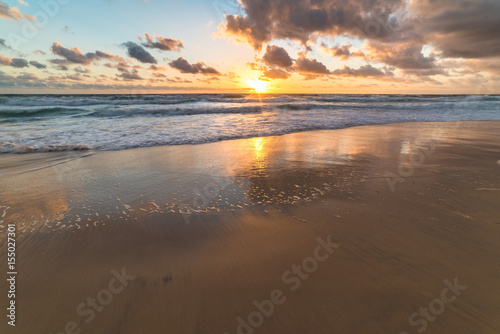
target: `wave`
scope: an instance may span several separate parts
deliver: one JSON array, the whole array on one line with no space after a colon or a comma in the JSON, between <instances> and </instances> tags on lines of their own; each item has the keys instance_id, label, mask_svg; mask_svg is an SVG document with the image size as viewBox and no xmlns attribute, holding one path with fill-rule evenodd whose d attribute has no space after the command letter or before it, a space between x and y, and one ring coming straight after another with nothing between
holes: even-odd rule
<instances>
[{"instance_id":1,"label":"wave","mask_svg":"<svg viewBox=\"0 0 500 334\"><path fill-rule=\"evenodd\" d=\"M88 151L92 149L87 145L53 145L37 146L23 145L11 143L4 143L0 145L0 153L25 153L48 152L56 152L79 151Z\"/></svg>"},{"instance_id":2,"label":"wave","mask_svg":"<svg viewBox=\"0 0 500 334\"><path fill-rule=\"evenodd\" d=\"M201 109L208 113L231 113L246 112L245 108L258 104L265 108L291 109L295 110L317 108L335 109L347 106L355 108L365 108L382 107L391 109L408 107L412 104L416 106L425 106L430 104L463 103L479 103L500 102L500 96L496 95L376 95L265 95L260 97L237 94L204 94L190 95L175 94L171 95L57 95L28 96L8 95L0 96L0 118L15 117L54 115L68 115L88 112L94 116L102 114L112 114L116 111L116 116L120 116L119 111L121 107L127 115L131 114L130 110L134 110L140 114L163 114L181 115L184 109L185 115L198 114L202 113L197 109Z\"/></svg>"},{"instance_id":3,"label":"wave","mask_svg":"<svg viewBox=\"0 0 500 334\"><path fill-rule=\"evenodd\" d=\"M260 98L238 94L205 94L189 95L174 94L141 96L132 95L36 96L32 95L20 96L0 95L0 153L20 153L66 151L115 150L149 146L195 144L234 139L277 135L319 129L337 129L361 125L384 124L407 122L428 122L500 120L500 96L496 95L317 95L264 95Z\"/></svg>"},{"instance_id":4,"label":"wave","mask_svg":"<svg viewBox=\"0 0 500 334\"><path fill-rule=\"evenodd\" d=\"M262 106L246 106L244 107L236 107L214 108L209 109L201 108L165 108L163 109L155 107L149 109L141 108L131 108L121 109L123 108L115 109L104 109L95 111L88 115L98 117L128 117L151 116L185 116L209 114L239 114L258 113L262 111Z\"/></svg>"},{"instance_id":5,"label":"wave","mask_svg":"<svg viewBox=\"0 0 500 334\"><path fill-rule=\"evenodd\" d=\"M35 117L55 115L60 116L79 114L83 112L87 112L88 110L80 108L57 107L53 107L45 108L46 107L38 108L24 108L6 109L0 108L0 117L4 118L15 117Z\"/></svg>"},{"instance_id":6,"label":"wave","mask_svg":"<svg viewBox=\"0 0 500 334\"><path fill-rule=\"evenodd\" d=\"M182 105L173 103L164 105L154 104L132 104L120 106L97 106L86 108L60 107L22 107L12 108L0 107L0 119L51 117L63 116L84 117L135 117L158 116L166 117L171 116L185 116L209 114L237 114L258 113L264 111L298 111L321 110L341 110L345 111L362 110L377 112L393 110L400 111L427 110L446 110L461 107L465 104L474 105L478 107L488 107L484 100L475 99L454 101L444 100L439 103L407 100L396 103L381 100L368 103L355 100L328 100L297 101L281 99L280 101L262 103L255 101L242 103L228 102L212 102L202 100L190 103L186 102Z\"/></svg>"}]
</instances>

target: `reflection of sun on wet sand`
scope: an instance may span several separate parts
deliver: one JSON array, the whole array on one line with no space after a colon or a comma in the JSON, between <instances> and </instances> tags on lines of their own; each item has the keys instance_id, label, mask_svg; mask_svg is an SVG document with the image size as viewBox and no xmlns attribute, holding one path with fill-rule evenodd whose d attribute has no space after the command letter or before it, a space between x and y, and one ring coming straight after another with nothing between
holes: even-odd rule
<instances>
[{"instance_id":1,"label":"reflection of sun on wet sand","mask_svg":"<svg viewBox=\"0 0 500 334\"><path fill-rule=\"evenodd\" d=\"M500 122L465 123L418 123L298 133L284 136L239 140L203 145L163 147L99 153L63 164L64 169L45 168L22 174L10 174L0 178L0 206L8 208L0 227L13 222L18 228L19 333L60 332L73 320L84 333L236 333L241 319L246 322L258 303L271 299L273 290L283 291L271 314L251 330L261 333L413 333L422 327L411 325L409 316L427 307L455 277L468 288L433 321L427 321L427 333L499 333L497 282L499 224L498 193L500 177L497 161L500 156ZM123 268L133 278L120 293L112 294L112 301L88 321L76 311L80 305L109 287L109 281ZM324 261L313 260L325 254L316 251L319 238L326 241L328 237L341 246ZM22 165L25 154L8 157L10 166ZM286 282L298 277L301 286L291 292ZM54 154L31 156L42 164ZM315 270L288 273L295 265ZM6 256L0 256L0 266L5 268ZM1 282L0 291L6 291L6 282Z\"/></svg>"}]
</instances>

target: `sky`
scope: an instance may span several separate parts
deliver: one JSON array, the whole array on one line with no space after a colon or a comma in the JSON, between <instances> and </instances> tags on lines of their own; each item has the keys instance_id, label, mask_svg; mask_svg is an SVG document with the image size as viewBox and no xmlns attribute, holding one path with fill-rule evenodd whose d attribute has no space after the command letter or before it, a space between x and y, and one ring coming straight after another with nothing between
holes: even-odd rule
<instances>
[{"instance_id":1,"label":"sky","mask_svg":"<svg viewBox=\"0 0 500 334\"><path fill-rule=\"evenodd\" d=\"M185 0L181 1L149 0L0 0L0 93L64 93L73 94L115 93L128 94L182 93L240 93L244 92L333 94L340 93L373 94L500 94L500 0L239 0Z\"/></svg>"}]
</instances>

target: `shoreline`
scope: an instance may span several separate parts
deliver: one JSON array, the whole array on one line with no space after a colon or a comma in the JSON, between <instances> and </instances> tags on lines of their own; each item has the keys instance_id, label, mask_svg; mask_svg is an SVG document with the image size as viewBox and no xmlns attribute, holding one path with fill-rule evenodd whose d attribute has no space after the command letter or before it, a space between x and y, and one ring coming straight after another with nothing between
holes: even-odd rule
<instances>
[{"instance_id":1,"label":"shoreline","mask_svg":"<svg viewBox=\"0 0 500 334\"><path fill-rule=\"evenodd\" d=\"M500 122L500 120L475 120L473 121L415 121L411 122L407 121L378 124L355 125L333 129L315 129L279 134L233 138L225 139L217 141L213 141L196 143L168 144L164 145L142 146L119 149L83 149L43 151L21 152L10 152L0 153L0 156L13 155L38 154L54 154L58 153L71 155L72 154L81 154L84 158L86 153L90 155L108 152L116 152L145 149L175 147L187 147L214 144L242 140L249 140L259 138L269 138L287 136L291 136L295 134L311 133L325 131L337 131L347 129L369 127L404 126L415 124L418 128L418 124L448 124L454 127L459 127L468 123L481 123ZM86 146L84 145L74 145L77 146ZM0 166L0 172L2 167Z\"/></svg>"},{"instance_id":2,"label":"shoreline","mask_svg":"<svg viewBox=\"0 0 500 334\"><path fill-rule=\"evenodd\" d=\"M0 221L0 240L5 240L6 225L15 222L17 229L17 325L13 333L61 332L69 322L87 333L136 333L144 331L174 333L238 333L238 326L262 333L415 333L425 325L426 333L497 333L500 329L497 316L500 297L492 293L498 286L496 278L498 270L500 226L498 202L500 187L500 121L478 122L403 123L324 130L184 146L164 146L115 151L105 151L40 170L0 178ZM134 279L124 280L123 289L109 283L123 272ZM10 162L14 168L34 154L19 154ZM87 304L87 298L96 298L103 310L98 311ZM0 267L6 268L5 246L1 246ZM431 309L429 319L419 313L421 308ZM57 160L65 154L40 153ZM450 284L465 288L453 294ZM7 291L6 281L0 283L0 291Z\"/></svg>"}]
</instances>

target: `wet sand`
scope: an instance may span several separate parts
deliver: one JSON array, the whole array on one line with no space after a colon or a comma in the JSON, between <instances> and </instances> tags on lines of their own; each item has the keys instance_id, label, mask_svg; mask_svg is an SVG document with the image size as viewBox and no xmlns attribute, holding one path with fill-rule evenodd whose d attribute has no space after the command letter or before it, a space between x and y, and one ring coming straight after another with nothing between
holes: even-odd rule
<instances>
[{"instance_id":1,"label":"wet sand","mask_svg":"<svg viewBox=\"0 0 500 334\"><path fill-rule=\"evenodd\" d=\"M5 314L0 325L0 333L182 333L492 333L500 333L500 165L500 122L462 122L458 123L416 123L361 127L331 131L315 131L275 137L238 140L193 146L159 147L113 152L50 153L0 156L1 222L0 268L7 273L6 225L17 224L17 316L15 329L7 325ZM5 311L7 281L0 281L0 293Z\"/></svg>"}]
</instances>

